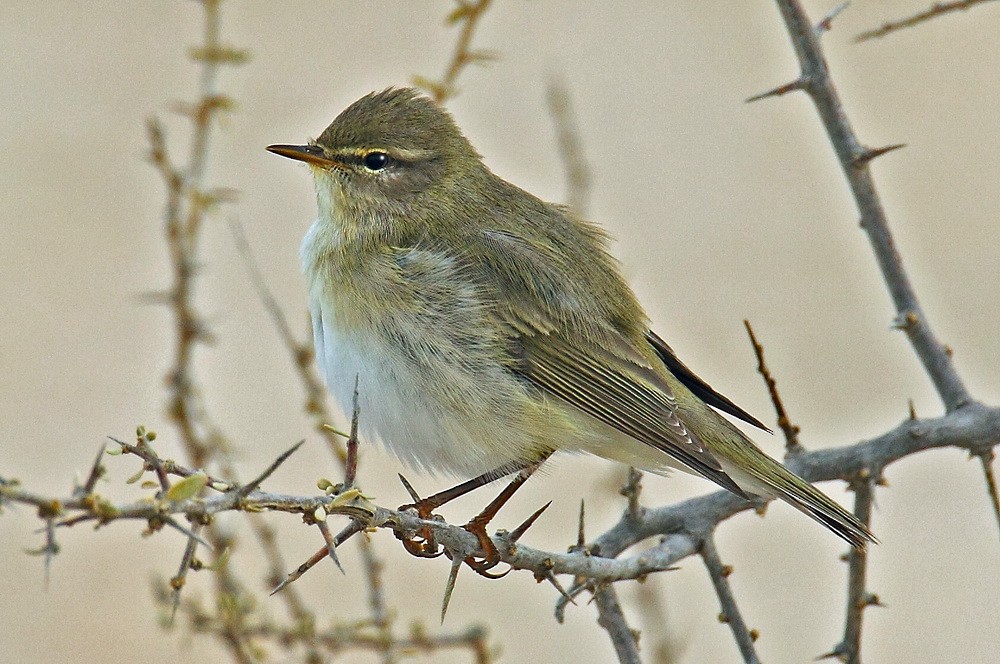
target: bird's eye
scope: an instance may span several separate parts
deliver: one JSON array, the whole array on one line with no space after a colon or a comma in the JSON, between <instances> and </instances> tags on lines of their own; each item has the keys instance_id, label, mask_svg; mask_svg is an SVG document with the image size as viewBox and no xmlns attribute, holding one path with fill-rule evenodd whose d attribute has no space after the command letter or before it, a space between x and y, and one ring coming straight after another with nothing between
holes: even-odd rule
<instances>
[{"instance_id":1,"label":"bird's eye","mask_svg":"<svg viewBox=\"0 0 1000 664\"><path fill-rule=\"evenodd\" d=\"M368 170L375 171L380 171L386 168L390 162L390 158L386 153L375 151L366 154L363 159L363 164Z\"/></svg>"}]
</instances>

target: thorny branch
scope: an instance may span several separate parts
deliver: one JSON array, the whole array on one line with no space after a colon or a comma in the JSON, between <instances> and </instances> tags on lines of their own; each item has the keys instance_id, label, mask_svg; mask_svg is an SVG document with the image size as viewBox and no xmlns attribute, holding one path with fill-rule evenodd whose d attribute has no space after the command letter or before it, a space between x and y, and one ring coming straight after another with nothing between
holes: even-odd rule
<instances>
[{"instance_id":1,"label":"thorny branch","mask_svg":"<svg viewBox=\"0 0 1000 664\"><path fill-rule=\"evenodd\" d=\"M842 641L829 653L823 657L835 657L847 664L861 664L861 632L864 609L870 606L880 606L878 595L868 592L866 583L868 555L866 550L852 550L847 553L848 570L848 582L847 603L844 634ZM870 524L873 504L874 486L878 478L868 469L863 469L851 482L851 488L856 493L854 514L866 525Z\"/></svg>"},{"instance_id":2,"label":"thorny branch","mask_svg":"<svg viewBox=\"0 0 1000 664\"><path fill-rule=\"evenodd\" d=\"M828 134L853 195L861 217L861 225L867 234L896 309L896 326L906 333L948 412L954 411L972 401L953 364L950 352L934 335L928 320L921 307L893 240L885 213L870 170L869 161L900 145L872 149L862 145L856 136L833 84L821 48L819 37L797 0L777 0L801 68L797 85L811 97Z\"/></svg>"},{"instance_id":3,"label":"thorny branch","mask_svg":"<svg viewBox=\"0 0 1000 664\"><path fill-rule=\"evenodd\" d=\"M759 664L759 659L755 650L754 643L758 637L757 631L748 628L740 612L728 580L733 571L731 566L723 564L716 549L713 538L709 536L703 540L700 553L720 601L721 609L718 620L729 625L735 640L745 661L749 664Z\"/></svg>"},{"instance_id":4,"label":"thorny branch","mask_svg":"<svg viewBox=\"0 0 1000 664\"><path fill-rule=\"evenodd\" d=\"M213 550L218 599L228 612L206 611L191 599L182 603L194 630L223 638L237 662L252 662L254 638L305 646L312 662L318 660L320 647L334 654L346 648L368 648L382 652L385 661L392 661L394 650L470 647L480 663L490 660L483 631L475 629L454 635L395 637L387 648L387 616L384 599L370 595L375 634L364 629L315 631L315 618L285 579L282 592L295 624L289 627L259 621L241 599L243 587L224 563L229 540L214 527L213 516L227 511L249 512L269 561L272 580L285 568L271 530L259 518L259 511L282 511L314 518L317 514L347 516L352 523L333 539L343 540L366 527L411 532L427 527L446 550L483 553L474 535L460 527L373 505L358 491L312 496L294 496L265 492L255 482L245 487L210 476L200 469L216 461L227 476L233 476L224 457L225 440L207 417L190 370L194 346L210 338L191 300L197 263L198 232L207 213L227 196L224 191L206 189L203 182L212 117L230 104L214 90L218 64L237 64L239 54L219 44L218 0L203 0L206 19L205 44L194 53L203 65L200 102L190 112L195 126L188 168L176 167L168 154L161 126L154 120L149 125L152 159L167 187L166 226L175 278L168 298L179 326L174 368L170 376L172 411L194 469L157 457L148 438L138 445L121 444L121 452L142 457L144 470L156 474L155 494L130 503L114 503L95 493L96 479L105 471L99 459L86 482L64 497L31 493L12 480L0 479L0 501L34 505L46 525L46 558L57 550L54 531L88 521L98 526L122 519L145 520L149 534L170 526L186 534L187 546L181 568L171 584L179 591L189 570L202 567L195 557L202 530ZM777 0L802 67L801 77L754 99L804 89L815 102L847 177L897 312L897 318L945 404L946 415L928 420L909 419L881 436L849 446L798 453L787 465L809 481L848 479L857 493L856 514L868 523L877 475L893 461L933 448L963 448L982 460L998 521L1000 516L990 462L1000 434L1000 409L985 406L969 397L945 347L933 335L897 254L868 167L868 161L893 148L868 149L856 139L831 82L815 31L795 0ZM637 500L616 525L587 545L582 540L565 555L536 550L519 543L511 534L500 530L493 539L507 565L555 582L555 574L567 574L596 588L601 620L615 622L621 614L611 583L669 569L679 560L700 553L717 587L727 618L739 614L724 601L728 585L711 536L720 523L754 505L722 491L671 506L639 509ZM861 610L879 601L865 589L865 554L850 559L849 602L843 642L830 654L860 662ZM449 97L462 66L485 57L468 51L473 29L490 0L460 3L451 20L464 22L458 48L435 97ZM313 373L309 346L296 341L275 303L262 296L303 374L312 414L325 425L322 385ZM618 558L626 549L653 536L662 541L646 552ZM367 561L372 591L377 590L378 566ZM173 518L182 516L193 526L188 530ZM743 626L736 639L754 635ZM633 661L626 647L621 661ZM612 627L612 637L625 633Z\"/></svg>"},{"instance_id":5,"label":"thorny branch","mask_svg":"<svg viewBox=\"0 0 1000 664\"><path fill-rule=\"evenodd\" d=\"M642 578L650 573L667 570L677 562L700 551L703 540L724 520L754 508L753 504L723 490L669 506L643 509L638 517L628 514L584 549L561 554L535 549L512 540L511 533L501 530L492 537L504 561L515 569L526 570L545 578L550 573L580 576L600 582ZM432 530L435 538L445 549L482 554L475 536L461 527L438 520L422 520L413 513L380 507L357 494L346 500L339 495L299 496L256 491L241 498L237 487L206 485L217 493L208 497L171 501L141 500L131 503L113 504L98 496L71 496L64 498L34 494L9 480L0 485L0 500L35 505L58 517L57 526L64 527L84 522L103 525L123 518L157 522L167 515L184 515L196 521L225 511L275 511L312 515L320 507L329 515L341 514L361 520L366 526L409 533L425 527ZM949 447L975 450L1000 432L1000 410L976 404L940 418L905 422L890 432L856 445L804 452L788 462L793 471L813 482L856 476L866 468L883 468L900 459L925 450ZM647 538L665 536L659 545L635 555L617 558L622 552ZM178 477L191 471L176 464L165 462L164 467L175 468Z\"/></svg>"},{"instance_id":6,"label":"thorny branch","mask_svg":"<svg viewBox=\"0 0 1000 664\"><path fill-rule=\"evenodd\" d=\"M618 599L617 592L612 584L601 584L594 591L594 598L598 613L598 622L609 634L619 661L623 664L642 664L639 656L638 633L628 625Z\"/></svg>"},{"instance_id":7,"label":"thorny branch","mask_svg":"<svg viewBox=\"0 0 1000 664\"><path fill-rule=\"evenodd\" d=\"M209 418L193 375L195 344L210 339L193 299L197 274L199 241L204 220L214 207L228 198L227 192L206 190L204 180L214 117L234 104L216 91L220 65L237 65L247 60L247 53L222 44L220 34L220 0L204 0L204 37L202 45L192 51L192 57L201 63L199 102L184 109L194 124L187 167L176 166L167 151L163 129L156 119L149 122L152 161L167 187L166 227L175 281L166 299L171 305L177 325L174 365L169 380L172 394L170 412L180 431L186 452L198 469L215 462L220 464L225 475L236 476L226 457L226 438ZM316 418L317 429L347 473L346 489L353 485L357 457L348 453L328 423L332 420L325 404L325 391L314 369L311 345L297 341L278 305L271 296L238 228L233 226L238 245L246 258L252 279L298 369L307 397L307 411ZM386 606L379 574L381 566L365 537L361 544L369 586L371 606L383 663L392 664L399 646L392 633L391 616ZM209 518L210 514L184 513L196 525L189 538L178 574L171 580L173 612L180 604L180 592L193 565L199 540L195 533L203 527L214 549L223 550L226 542ZM237 661L251 661L251 636L234 628L249 616L240 614L236 620L221 621L227 628L216 631ZM241 509L261 509L253 502L260 484L295 449L291 449L251 483L233 490ZM141 435L135 449L125 451L144 453L144 467L156 471L161 485L160 497L169 496L165 464L153 455ZM258 535L277 582L281 575L276 569L281 562L272 531L254 518ZM286 603L295 623L312 626L316 619L296 593L288 593ZM239 586L228 567L222 564L215 572L220 601L232 595ZM303 514L317 524L325 539L328 553L336 561L335 545L327 524L317 508ZM320 661L319 640L313 637L304 642L309 661ZM466 643L478 655L487 652L482 635ZM227 484L202 474L206 478L202 486L229 491ZM422 636L423 649L434 649L437 637ZM356 453L356 417L348 447ZM232 601L225 604L236 610L246 602ZM163 523L182 528L165 514ZM189 482L193 471L187 471L181 483ZM86 515L78 514L76 519L87 520ZM169 462L172 470L179 470L176 464ZM150 518L151 530L157 519ZM449 73L453 78L460 67Z\"/></svg>"}]
</instances>

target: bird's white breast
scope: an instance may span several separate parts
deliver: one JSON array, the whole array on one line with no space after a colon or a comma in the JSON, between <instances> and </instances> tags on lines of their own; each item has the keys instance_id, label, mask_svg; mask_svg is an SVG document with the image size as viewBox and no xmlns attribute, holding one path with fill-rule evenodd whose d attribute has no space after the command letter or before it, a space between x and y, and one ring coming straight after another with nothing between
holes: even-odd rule
<instances>
[{"instance_id":1,"label":"bird's white breast","mask_svg":"<svg viewBox=\"0 0 1000 664\"><path fill-rule=\"evenodd\" d=\"M317 220L303 241L302 254L310 280L310 307L317 364L325 379L329 391L346 417L351 417L355 384L357 380L360 429L365 440L376 440L410 466L427 471L467 477L486 473L514 460L533 457L532 444L526 436L508 427L499 427L474 413L457 413L426 387L427 377L416 363L377 330L357 322L359 316L347 316L343 308L352 305L338 297L337 283L328 283L322 270L308 269L317 235L324 231Z\"/></svg>"}]
</instances>

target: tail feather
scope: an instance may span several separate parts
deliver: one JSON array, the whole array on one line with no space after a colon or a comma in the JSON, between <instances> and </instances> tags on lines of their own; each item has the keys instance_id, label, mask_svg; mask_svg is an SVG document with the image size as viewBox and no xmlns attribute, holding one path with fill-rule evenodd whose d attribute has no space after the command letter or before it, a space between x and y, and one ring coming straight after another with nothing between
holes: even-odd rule
<instances>
[{"instance_id":1,"label":"tail feather","mask_svg":"<svg viewBox=\"0 0 1000 664\"><path fill-rule=\"evenodd\" d=\"M734 471L737 476L732 478L743 488L752 493L777 497L820 523L855 548L864 549L868 543L878 543L877 539L866 525L853 514L811 484L802 479L776 461L760 453L771 462L759 470L755 466L748 477L747 472Z\"/></svg>"},{"instance_id":2,"label":"tail feather","mask_svg":"<svg viewBox=\"0 0 1000 664\"><path fill-rule=\"evenodd\" d=\"M778 496L785 501L825 526L852 546L863 550L869 542L879 543L868 527L853 514L808 483L793 475L797 481L784 490L779 489Z\"/></svg>"}]
</instances>

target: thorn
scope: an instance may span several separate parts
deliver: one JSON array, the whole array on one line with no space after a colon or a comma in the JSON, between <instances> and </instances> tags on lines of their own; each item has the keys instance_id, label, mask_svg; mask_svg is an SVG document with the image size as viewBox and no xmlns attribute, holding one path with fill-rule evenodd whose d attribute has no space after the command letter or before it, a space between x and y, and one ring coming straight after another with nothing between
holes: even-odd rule
<instances>
[{"instance_id":1,"label":"thorn","mask_svg":"<svg viewBox=\"0 0 1000 664\"><path fill-rule=\"evenodd\" d=\"M276 594L293 581L292 574L289 574L288 576L272 589L268 596L273 596Z\"/></svg>"},{"instance_id":2,"label":"thorn","mask_svg":"<svg viewBox=\"0 0 1000 664\"><path fill-rule=\"evenodd\" d=\"M441 613L441 623L443 624L455 585L459 571L463 563L462 556L456 555L452 561L451 567L448 578L443 599Z\"/></svg>"},{"instance_id":3,"label":"thorn","mask_svg":"<svg viewBox=\"0 0 1000 664\"><path fill-rule=\"evenodd\" d=\"M788 83L778 86L767 91L750 97L745 99L745 103L751 103L765 99L770 97L781 96L790 92L798 90L802 90L807 87L808 79L801 77L800 78Z\"/></svg>"},{"instance_id":4,"label":"thorn","mask_svg":"<svg viewBox=\"0 0 1000 664\"><path fill-rule=\"evenodd\" d=\"M326 549L330 558L336 565L341 572L346 576L346 572L340 562L336 552L336 543L332 534L326 522L324 521L317 521L317 525L326 543Z\"/></svg>"},{"instance_id":5,"label":"thorn","mask_svg":"<svg viewBox=\"0 0 1000 664\"><path fill-rule=\"evenodd\" d=\"M906 144L894 144L878 148L865 148L853 158L853 163L855 167L862 167L874 159L892 151L906 147Z\"/></svg>"},{"instance_id":6,"label":"thorn","mask_svg":"<svg viewBox=\"0 0 1000 664\"><path fill-rule=\"evenodd\" d=\"M823 654L816 657L813 661L819 661L827 659L841 659L843 662L844 650L842 644L838 644L834 649L828 652Z\"/></svg>"},{"instance_id":7,"label":"thorn","mask_svg":"<svg viewBox=\"0 0 1000 664\"><path fill-rule=\"evenodd\" d=\"M409 494L414 503L419 503L421 499L419 495L405 477L399 472L398 477L399 479Z\"/></svg>"},{"instance_id":8,"label":"thorn","mask_svg":"<svg viewBox=\"0 0 1000 664\"><path fill-rule=\"evenodd\" d=\"M305 439L301 440L279 456L268 468L255 479L238 490L238 495L242 498L246 497L260 486L261 483L266 479L281 465L305 443Z\"/></svg>"},{"instance_id":9,"label":"thorn","mask_svg":"<svg viewBox=\"0 0 1000 664\"><path fill-rule=\"evenodd\" d=\"M552 503L552 501L550 501L538 509L515 529L510 534L510 540L512 543L517 541L534 523L541 515Z\"/></svg>"},{"instance_id":10,"label":"thorn","mask_svg":"<svg viewBox=\"0 0 1000 664\"><path fill-rule=\"evenodd\" d=\"M212 546L205 540L192 530L183 526L170 516L163 517L163 522L167 525L177 530L205 547L210 551L214 550Z\"/></svg>"},{"instance_id":11,"label":"thorn","mask_svg":"<svg viewBox=\"0 0 1000 664\"><path fill-rule=\"evenodd\" d=\"M916 421L918 418L916 413L913 399L912 398L908 400L909 416L910 421Z\"/></svg>"},{"instance_id":12,"label":"thorn","mask_svg":"<svg viewBox=\"0 0 1000 664\"><path fill-rule=\"evenodd\" d=\"M578 530L577 547L581 551L586 548L585 527L585 501L581 498L580 505L580 509Z\"/></svg>"},{"instance_id":13,"label":"thorn","mask_svg":"<svg viewBox=\"0 0 1000 664\"><path fill-rule=\"evenodd\" d=\"M868 592L870 593L865 594L861 602L862 608L871 606L881 608L886 608L886 605L882 603L882 602L878 594Z\"/></svg>"},{"instance_id":14,"label":"thorn","mask_svg":"<svg viewBox=\"0 0 1000 664\"><path fill-rule=\"evenodd\" d=\"M998 492L997 484L995 476L993 472L992 465L995 455L992 448L987 448L977 455L980 459L987 487L987 491L997 520L998 526L1000 526L1000 492Z\"/></svg>"},{"instance_id":15,"label":"thorn","mask_svg":"<svg viewBox=\"0 0 1000 664\"><path fill-rule=\"evenodd\" d=\"M815 28L815 32L817 36L821 34L832 29L832 21L850 5L850 1L846 1L834 7L821 21L820 19Z\"/></svg>"},{"instance_id":16,"label":"thorn","mask_svg":"<svg viewBox=\"0 0 1000 664\"><path fill-rule=\"evenodd\" d=\"M87 479L81 490L82 496L87 496L92 493L98 480L104 473L104 469L102 461L106 451L106 446L102 443Z\"/></svg>"},{"instance_id":17,"label":"thorn","mask_svg":"<svg viewBox=\"0 0 1000 664\"><path fill-rule=\"evenodd\" d=\"M559 624L563 624L565 619L565 611L568 603L564 597L560 597L556 604L555 612L554 612L556 620ZM584 587L578 576L577 579L567 593L574 605L577 604L571 599L574 595L579 593Z\"/></svg>"},{"instance_id":18,"label":"thorn","mask_svg":"<svg viewBox=\"0 0 1000 664\"><path fill-rule=\"evenodd\" d=\"M277 585L269 594L271 597L298 579L313 567L320 561L328 556L328 548L324 546L316 552L305 562L300 565L293 571L288 574L286 578Z\"/></svg>"},{"instance_id":19,"label":"thorn","mask_svg":"<svg viewBox=\"0 0 1000 664\"><path fill-rule=\"evenodd\" d=\"M51 566L54 556L58 551L58 546L55 539L54 519L49 517L46 521L45 533L46 531L46 543L44 549L44 582L46 590L48 589L50 580Z\"/></svg>"},{"instance_id":20,"label":"thorn","mask_svg":"<svg viewBox=\"0 0 1000 664\"><path fill-rule=\"evenodd\" d=\"M576 605L574 598L565 590L552 571L553 570L547 570L544 578L549 581L551 585L553 585L565 600L574 605Z\"/></svg>"}]
</instances>

